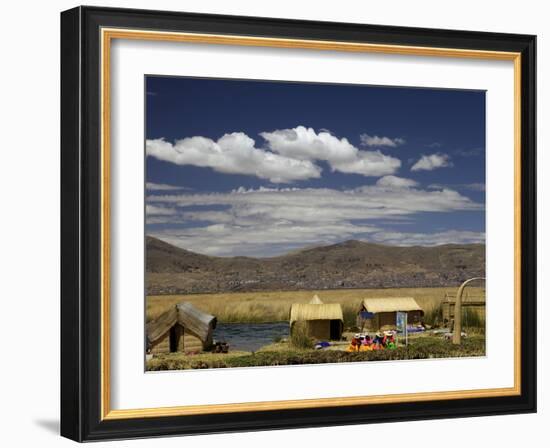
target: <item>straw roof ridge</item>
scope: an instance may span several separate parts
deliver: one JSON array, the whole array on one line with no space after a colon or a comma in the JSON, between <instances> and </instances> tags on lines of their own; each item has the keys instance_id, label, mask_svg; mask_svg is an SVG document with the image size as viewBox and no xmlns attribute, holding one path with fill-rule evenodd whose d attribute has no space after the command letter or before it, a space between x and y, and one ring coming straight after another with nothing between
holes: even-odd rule
<instances>
[{"instance_id":1,"label":"straw roof ridge","mask_svg":"<svg viewBox=\"0 0 550 448\"><path fill-rule=\"evenodd\" d=\"M175 307L171 307L157 318L150 322L146 326L146 332L147 338L150 343L154 343L164 335L171 327L177 323L177 312Z\"/></svg>"},{"instance_id":2,"label":"straw roof ridge","mask_svg":"<svg viewBox=\"0 0 550 448\"><path fill-rule=\"evenodd\" d=\"M207 340L210 329L211 322L214 329L217 323L217 318L196 308L190 302L183 302L176 305L178 316L178 320L180 324L195 333L203 341Z\"/></svg>"},{"instance_id":3,"label":"straw roof ridge","mask_svg":"<svg viewBox=\"0 0 550 448\"><path fill-rule=\"evenodd\" d=\"M343 321L343 312L340 304L314 304L308 303L306 304L301 303L297 304L292 304L290 312L290 322L291 326L295 322L301 320L338 320Z\"/></svg>"},{"instance_id":4,"label":"straw roof ridge","mask_svg":"<svg viewBox=\"0 0 550 448\"><path fill-rule=\"evenodd\" d=\"M414 298L410 297L386 297L382 298L365 298L363 301L363 305L367 311L372 313L391 312L395 312L399 311L403 312L410 311L423 311Z\"/></svg>"},{"instance_id":5,"label":"straw roof ridge","mask_svg":"<svg viewBox=\"0 0 550 448\"><path fill-rule=\"evenodd\" d=\"M309 304L323 304L322 300L321 300L317 294L316 293L310 301Z\"/></svg>"}]
</instances>

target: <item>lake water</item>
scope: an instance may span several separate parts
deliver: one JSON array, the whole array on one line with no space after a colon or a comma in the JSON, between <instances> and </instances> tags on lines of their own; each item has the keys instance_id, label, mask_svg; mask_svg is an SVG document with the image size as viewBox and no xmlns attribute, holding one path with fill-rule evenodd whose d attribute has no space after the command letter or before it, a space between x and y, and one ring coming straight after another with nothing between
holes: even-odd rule
<instances>
[{"instance_id":1,"label":"lake water","mask_svg":"<svg viewBox=\"0 0 550 448\"><path fill-rule=\"evenodd\" d=\"M228 343L230 352L234 350L251 351L255 351L264 346L273 343L276 338L283 338L289 336L289 321L284 321L280 322L258 323L222 323L218 322L216 329L214 331L214 340Z\"/></svg>"}]
</instances>

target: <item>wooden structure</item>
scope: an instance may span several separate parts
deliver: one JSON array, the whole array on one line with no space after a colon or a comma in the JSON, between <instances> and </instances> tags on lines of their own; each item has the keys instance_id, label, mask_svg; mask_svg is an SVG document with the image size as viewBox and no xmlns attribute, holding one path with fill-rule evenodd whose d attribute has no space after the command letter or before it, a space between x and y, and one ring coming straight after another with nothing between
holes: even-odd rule
<instances>
[{"instance_id":1,"label":"wooden structure","mask_svg":"<svg viewBox=\"0 0 550 448\"><path fill-rule=\"evenodd\" d=\"M147 352L154 354L177 352L198 352L211 349L213 342L213 330L215 329L217 321L216 317L196 309L191 303L183 302L169 309L156 319L148 323L146 327L147 348Z\"/></svg>"},{"instance_id":2,"label":"wooden structure","mask_svg":"<svg viewBox=\"0 0 550 448\"><path fill-rule=\"evenodd\" d=\"M324 304L316 294L308 304L292 304L290 311L290 331L292 335L297 323L301 322L305 323L307 335L318 340L340 340L343 332L343 312L340 304Z\"/></svg>"},{"instance_id":3,"label":"wooden structure","mask_svg":"<svg viewBox=\"0 0 550 448\"><path fill-rule=\"evenodd\" d=\"M480 295L472 295L465 292L461 304L462 308L467 308L472 310L478 314L481 318L485 319L485 307L486 303L484 297ZM444 299L441 303L441 305L443 324L448 324L454 320L456 303L456 296L446 293Z\"/></svg>"},{"instance_id":4,"label":"wooden structure","mask_svg":"<svg viewBox=\"0 0 550 448\"><path fill-rule=\"evenodd\" d=\"M396 312L407 312L407 322L412 325L420 323L425 312L412 297L386 297L384 298L370 298L364 299L358 312L357 317L357 326L363 330L364 329L375 331L382 330L396 330Z\"/></svg>"},{"instance_id":5,"label":"wooden structure","mask_svg":"<svg viewBox=\"0 0 550 448\"><path fill-rule=\"evenodd\" d=\"M453 330L453 336L452 340L453 344L457 345L461 345L462 331L462 312L463 294L466 287L471 283L475 281L485 281L485 277L475 277L467 280L462 283L457 292L454 309Z\"/></svg>"}]
</instances>

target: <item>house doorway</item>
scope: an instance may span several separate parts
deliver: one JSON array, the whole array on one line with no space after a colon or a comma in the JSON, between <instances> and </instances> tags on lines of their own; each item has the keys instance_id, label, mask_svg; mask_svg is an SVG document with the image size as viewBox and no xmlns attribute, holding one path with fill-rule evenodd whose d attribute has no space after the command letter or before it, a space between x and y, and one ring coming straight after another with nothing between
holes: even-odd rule
<instances>
[{"instance_id":1,"label":"house doorway","mask_svg":"<svg viewBox=\"0 0 550 448\"><path fill-rule=\"evenodd\" d=\"M181 331L179 331L178 325L175 325L171 327L169 337L169 348L171 353L177 352L180 340L181 335Z\"/></svg>"},{"instance_id":2,"label":"house doorway","mask_svg":"<svg viewBox=\"0 0 550 448\"><path fill-rule=\"evenodd\" d=\"M331 320L330 323L330 340L340 340L341 336L341 334L342 324L340 320Z\"/></svg>"}]
</instances>

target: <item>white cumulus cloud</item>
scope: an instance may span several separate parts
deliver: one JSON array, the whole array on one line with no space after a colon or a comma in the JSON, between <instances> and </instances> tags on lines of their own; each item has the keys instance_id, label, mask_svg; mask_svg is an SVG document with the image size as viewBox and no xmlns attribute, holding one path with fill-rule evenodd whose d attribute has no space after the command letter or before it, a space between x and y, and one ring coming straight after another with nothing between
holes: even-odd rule
<instances>
[{"instance_id":1,"label":"white cumulus cloud","mask_svg":"<svg viewBox=\"0 0 550 448\"><path fill-rule=\"evenodd\" d=\"M216 141L206 137L197 136L185 138L172 143L162 138L146 140L146 155L165 161L180 165L189 165L211 168L220 173L249 175L268 180L274 183L287 183L321 177L322 168L315 162L326 161L333 171L370 176L381 176L393 174L401 167L401 161L397 158L386 155L377 150L360 150L344 138L338 138L325 130L317 132L313 129L300 126L290 129L276 130L259 134L265 139L266 148L258 148L255 141L243 132L237 132L224 135ZM160 190L164 188L153 185L151 190Z\"/></svg>"},{"instance_id":2,"label":"white cumulus cloud","mask_svg":"<svg viewBox=\"0 0 550 448\"><path fill-rule=\"evenodd\" d=\"M452 161L451 163L450 158L447 154L439 153L428 155L422 155L420 159L411 167L411 171L418 171L423 170L430 171L439 168L445 167L449 167L453 166Z\"/></svg>"},{"instance_id":3,"label":"white cumulus cloud","mask_svg":"<svg viewBox=\"0 0 550 448\"><path fill-rule=\"evenodd\" d=\"M165 161L180 165L191 165L201 167L208 167L223 173L252 175L262 179L267 179L275 183L289 183L294 181L320 177L321 169L310 161L286 157L256 148L254 140L243 133L238 132L226 134L216 141L205 137L196 136L178 140L173 144L163 139L146 140L146 155Z\"/></svg>"},{"instance_id":4,"label":"white cumulus cloud","mask_svg":"<svg viewBox=\"0 0 550 448\"><path fill-rule=\"evenodd\" d=\"M317 133L314 129L301 126L289 129L275 130L271 132L264 132L260 134L267 142L270 149L275 152L284 156L302 160L314 161L319 160L326 161L334 171L358 174L366 176L380 176L394 173L401 165L401 161L397 158L382 154L380 151L362 151L353 145L345 138L339 138L324 130Z\"/></svg>"}]
</instances>

